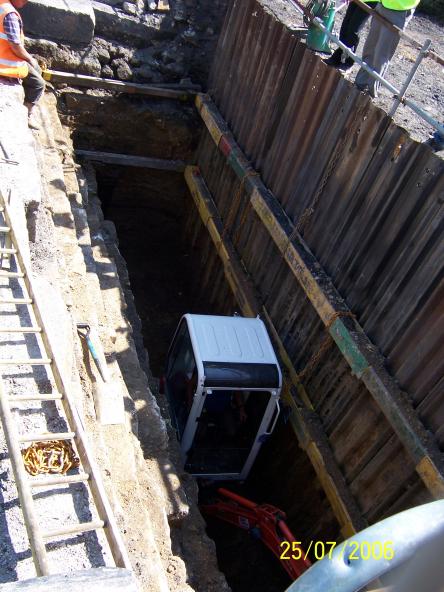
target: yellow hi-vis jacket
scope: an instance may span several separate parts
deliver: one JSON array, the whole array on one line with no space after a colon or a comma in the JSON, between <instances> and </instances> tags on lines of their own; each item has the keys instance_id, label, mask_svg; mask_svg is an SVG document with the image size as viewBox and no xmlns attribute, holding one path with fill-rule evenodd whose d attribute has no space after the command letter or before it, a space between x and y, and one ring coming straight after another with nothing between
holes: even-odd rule
<instances>
[{"instance_id":1,"label":"yellow hi-vis jacket","mask_svg":"<svg viewBox=\"0 0 444 592\"><path fill-rule=\"evenodd\" d=\"M21 17L13 6L6 0L0 0L0 76L24 79L28 74L28 67L27 62L21 59L15 55L10 47L4 28L4 19L6 15L13 12L16 13L21 23ZM23 27L22 29L22 43L24 42Z\"/></svg>"},{"instance_id":2,"label":"yellow hi-vis jacket","mask_svg":"<svg viewBox=\"0 0 444 592\"><path fill-rule=\"evenodd\" d=\"M382 5L386 8L397 11L404 11L413 9L417 7L420 1L421 0L381 0Z\"/></svg>"}]
</instances>

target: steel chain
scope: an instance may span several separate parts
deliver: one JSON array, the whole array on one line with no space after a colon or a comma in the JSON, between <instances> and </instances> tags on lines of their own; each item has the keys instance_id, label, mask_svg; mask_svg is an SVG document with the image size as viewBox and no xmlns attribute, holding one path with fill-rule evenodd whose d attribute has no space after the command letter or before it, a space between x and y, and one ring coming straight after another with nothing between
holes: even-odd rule
<instances>
[{"instance_id":1,"label":"steel chain","mask_svg":"<svg viewBox=\"0 0 444 592\"><path fill-rule=\"evenodd\" d=\"M296 232L303 234L306 225L315 211L321 195L334 170L339 159L342 158L343 152L345 148L347 137L345 133L342 139L335 147L333 160L331 159L323 176L311 204L306 208L297 221L295 228Z\"/></svg>"}]
</instances>

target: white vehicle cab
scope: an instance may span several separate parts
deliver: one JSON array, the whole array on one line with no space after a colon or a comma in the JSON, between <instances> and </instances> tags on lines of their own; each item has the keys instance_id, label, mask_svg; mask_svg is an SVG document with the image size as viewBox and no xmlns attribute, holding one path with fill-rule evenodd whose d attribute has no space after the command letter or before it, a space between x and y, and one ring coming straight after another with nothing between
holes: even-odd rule
<instances>
[{"instance_id":1,"label":"white vehicle cab","mask_svg":"<svg viewBox=\"0 0 444 592\"><path fill-rule=\"evenodd\" d=\"M273 431L280 413L279 400L282 382L282 376L277 359L264 324L259 318L251 318L186 314L182 318L169 349L164 380L164 386L170 407L172 420L180 442L186 471L197 476L217 480L242 480L246 478L263 442Z\"/></svg>"}]
</instances>

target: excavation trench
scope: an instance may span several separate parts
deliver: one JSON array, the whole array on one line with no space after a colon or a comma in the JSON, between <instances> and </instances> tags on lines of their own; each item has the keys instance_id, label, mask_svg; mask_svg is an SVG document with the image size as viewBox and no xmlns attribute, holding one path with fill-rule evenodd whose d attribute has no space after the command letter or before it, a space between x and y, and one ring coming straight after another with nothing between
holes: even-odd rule
<instances>
[{"instance_id":1,"label":"excavation trench","mask_svg":"<svg viewBox=\"0 0 444 592\"><path fill-rule=\"evenodd\" d=\"M104 216L115 224L120 250L127 266L137 314L141 321L143 347L148 353L150 373L157 379L162 373L170 340L182 315L188 312L220 313L211 304L207 295L200 292L198 259L188 240L185 223L192 203L181 174L128 167L112 167L105 165L95 165L98 195L101 199ZM271 592L284 590L290 581L276 560L260 541L233 526L210 517L207 521L209 536L216 542L219 565L233 590L257 589ZM231 489L258 501L270 501L264 494L267 470L264 466L243 485L229 484ZM159 401L164 413L169 413L161 397ZM267 445L274 448L274 439ZM144 363L142 351L139 359ZM258 467L263 464L258 458ZM202 495L209 496L207 490Z\"/></svg>"},{"instance_id":2,"label":"excavation trench","mask_svg":"<svg viewBox=\"0 0 444 592\"><path fill-rule=\"evenodd\" d=\"M135 333L139 359L155 389L156 381L162 374L170 341L182 315L188 312L215 314L228 314L212 304L211 294L203 293L200 279L205 272L199 252L199 245L191 241L190 234L193 220L199 215L188 190L182 173L91 162L104 217L114 223L120 252L125 261L128 272L131 292L134 297L134 309L128 311L133 327L140 327L140 336ZM229 488L257 502L276 505L287 513L288 522L297 539L304 542L313 536L310 526L313 506L323 502L321 493L311 483L308 487L304 477L311 474L309 463L303 460L299 467L303 480L294 472L294 457L301 458L294 435L284 415L272 437L264 444L248 480L242 484L230 484ZM270 592L285 590L291 581L279 562L261 542L244 531L210 517L207 521L207 533L216 543L218 564L234 592L252 589ZM107 137L107 127L101 126L102 135L98 148L123 154L130 144L127 135L120 144L113 128ZM93 149L97 133L87 135L85 127L79 126L74 135L78 137L77 148ZM186 150L177 150L177 143L169 147L163 144L161 152L150 155L156 157L165 155L190 157ZM162 411L167 417L168 409L162 396L158 396ZM143 146L143 138L136 137L132 146ZM192 119L189 111L186 115L188 125L192 126ZM291 491L297 491L297 502L292 498ZM172 526L173 550L176 527ZM187 145L188 150L195 142L194 136ZM112 136L112 149L105 141ZM171 130L166 130L166 136L175 137ZM182 541L181 549L176 545L179 555L184 545Z\"/></svg>"}]
</instances>

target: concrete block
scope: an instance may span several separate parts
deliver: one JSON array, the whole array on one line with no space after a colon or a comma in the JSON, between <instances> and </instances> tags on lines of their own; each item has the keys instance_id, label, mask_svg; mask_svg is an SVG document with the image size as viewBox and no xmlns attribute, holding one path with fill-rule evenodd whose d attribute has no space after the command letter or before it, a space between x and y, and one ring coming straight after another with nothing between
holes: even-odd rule
<instances>
[{"instance_id":1,"label":"concrete block","mask_svg":"<svg viewBox=\"0 0 444 592\"><path fill-rule=\"evenodd\" d=\"M14 204L24 204L28 207L37 207L41 200L41 177L36 157L33 136L27 125L27 111L23 104L23 90L21 85L5 82L0 84L0 185L6 196L11 189ZM19 164L13 165L4 162L4 157ZM37 111L40 112L40 105Z\"/></svg>"},{"instance_id":2,"label":"concrete block","mask_svg":"<svg viewBox=\"0 0 444 592\"><path fill-rule=\"evenodd\" d=\"M145 22L140 21L134 17L130 16L107 5L93 0L92 4L94 10L96 23L95 32L97 36L120 41L126 41L140 46L145 45L155 37L159 32L156 27Z\"/></svg>"},{"instance_id":3,"label":"concrete block","mask_svg":"<svg viewBox=\"0 0 444 592\"><path fill-rule=\"evenodd\" d=\"M122 5L122 0L97 0L101 3L111 6L118 6Z\"/></svg>"},{"instance_id":4,"label":"concrete block","mask_svg":"<svg viewBox=\"0 0 444 592\"><path fill-rule=\"evenodd\" d=\"M1 586L2 592L17 592L21 591L28 592L81 592L94 589L95 592L137 592L138 587L133 573L127 569L104 567L81 570L68 575L64 574L47 576L24 580L11 583L7 583Z\"/></svg>"},{"instance_id":5,"label":"concrete block","mask_svg":"<svg viewBox=\"0 0 444 592\"><path fill-rule=\"evenodd\" d=\"M21 11L24 22L25 34L31 35L48 39L59 40L69 44L89 44L94 37L95 17L90 0L30 0L26 6Z\"/></svg>"}]
</instances>

